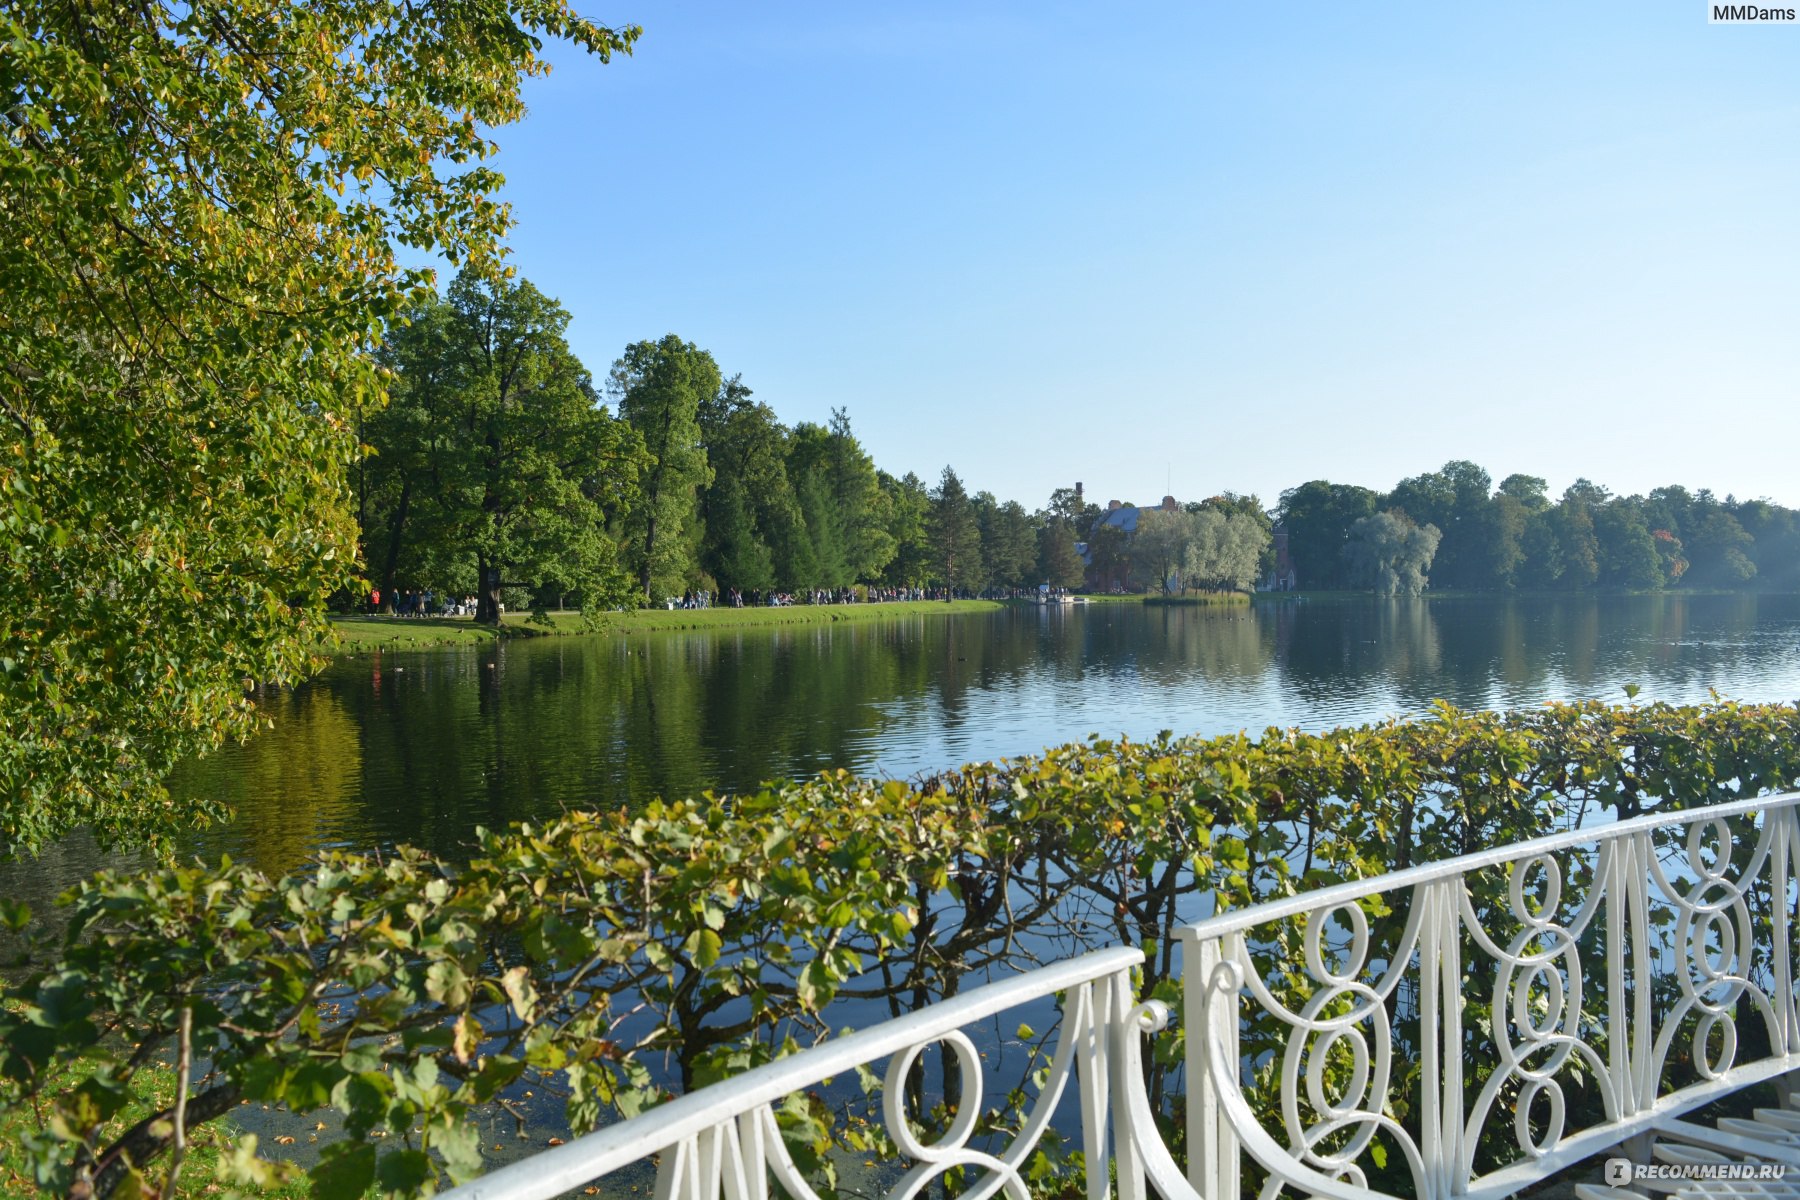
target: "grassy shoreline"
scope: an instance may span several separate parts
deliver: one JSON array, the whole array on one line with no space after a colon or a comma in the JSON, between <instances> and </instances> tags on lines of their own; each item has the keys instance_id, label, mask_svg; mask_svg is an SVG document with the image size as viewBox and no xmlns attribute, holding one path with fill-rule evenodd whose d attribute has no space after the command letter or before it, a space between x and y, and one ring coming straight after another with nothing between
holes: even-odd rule
<instances>
[{"instance_id":1,"label":"grassy shoreline","mask_svg":"<svg viewBox=\"0 0 1800 1200\"><path fill-rule=\"evenodd\" d=\"M774 626L809 625L999 611L1009 602L984 600L886 602L870 604L676 610L650 609L605 614L599 629L586 628L579 612L551 613L549 626L532 621L528 614L507 614L501 629L477 625L468 617L403 618L382 616L333 617L331 623L339 643L321 648L322 653L343 656L386 650L411 650L450 646L486 646L502 637L587 636L675 630L732 629Z\"/></svg>"}]
</instances>

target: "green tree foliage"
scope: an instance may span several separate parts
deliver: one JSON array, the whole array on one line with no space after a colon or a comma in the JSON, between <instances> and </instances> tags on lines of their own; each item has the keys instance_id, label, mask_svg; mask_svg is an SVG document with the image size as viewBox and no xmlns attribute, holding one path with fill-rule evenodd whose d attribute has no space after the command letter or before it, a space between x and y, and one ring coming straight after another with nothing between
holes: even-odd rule
<instances>
[{"instance_id":1,"label":"green tree foliage","mask_svg":"<svg viewBox=\"0 0 1800 1200\"><path fill-rule=\"evenodd\" d=\"M641 481L641 499L626 516L630 555L642 603L649 604L662 595L677 594L691 587L702 530L695 519L700 490L712 481L699 419L702 406L719 395L723 381L718 367L709 353L671 333L657 342L643 341L630 345L612 368L609 387L618 400L619 412L641 435L648 459Z\"/></svg>"},{"instance_id":2,"label":"green tree foliage","mask_svg":"<svg viewBox=\"0 0 1800 1200\"><path fill-rule=\"evenodd\" d=\"M1116 524L1103 523L1094 527L1087 540L1089 562L1099 586L1106 589L1129 586L1135 562L1135 547L1129 534Z\"/></svg>"},{"instance_id":3,"label":"green tree foliage","mask_svg":"<svg viewBox=\"0 0 1800 1200\"><path fill-rule=\"evenodd\" d=\"M1051 517L1039 523L1037 534L1037 581L1054 587L1071 589L1080 588L1085 578L1085 565L1075 550L1077 539L1074 527L1061 518Z\"/></svg>"},{"instance_id":4,"label":"green tree foliage","mask_svg":"<svg viewBox=\"0 0 1800 1200\"><path fill-rule=\"evenodd\" d=\"M1224 508L1203 507L1190 516L1193 534L1182 561L1184 585L1223 591L1250 591L1255 585L1271 541L1267 520L1254 513Z\"/></svg>"},{"instance_id":5,"label":"green tree foliage","mask_svg":"<svg viewBox=\"0 0 1800 1200\"><path fill-rule=\"evenodd\" d=\"M1091 529L1101 516L1099 507L1082 499L1074 488L1059 488L1052 491L1045 519L1061 520L1076 530L1084 532Z\"/></svg>"},{"instance_id":6,"label":"green tree foliage","mask_svg":"<svg viewBox=\"0 0 1800 1200\"><path fill-rule=\"evenodd\" d=\"M1137 528L1133 537L1133 556L1144 575L1146 584L1166 594L1175 589L1184 562L1197 537L1196 520L1197 514L1180 511L1145 510L1139 514Z\"/></svg>"},{"instance_id":7,"label":"green tree foliage","mask_svg":"<svg viewBox=\"0 0 1800 1200\"><path fill-rule=\"evenodd\" d=\"M1780 590L1800 590L1800 514L1764 500L1754 500L1739 504L1733 514L1753 543L1751 554L1757 569L1756 578L1759 586Z\"/></svg>"},{"instance_id":8,"label":"green tree foliage","mask_svg":"<svg viewBox=\"0 0 1800 1200\"><path fill-rule=\"evenodd\" d=\"M881 581L892 586L912 587L924 584L929 573L928 521L930 509L929 491L916 474L909 472L898 478L880 471L877 478L882 492L887 529L896 546L895 554L883 570Z\"/></svg>"},{"instance_id":9,"label":"green tree foliage","mask_svg":"<svg viewBox=\"0 0 1800 1200\"><path fill-rule=\"evenodd\" d=\"M1416 524L1436 526L1444 537L1432 569L1441 587L1453 588L1484 588L1498 585L1501 573L1495 546L1499 533L1494 503L1490 496L1491 478L1485 470L1468 460L1453 460L1436 472L1403 480L1388 497L1388 506L1404 511Z\"/></svg>"},{"instance_id":10,"label":"green tree foliage","mask_svg":"<svg viewBox=\"0 0 1800 1200\"><path fill-rule=\"evenodd\" d=\"M1561 502L1551 514L1551 527L1554 532L1561 568L1558 578L1564 587L1580 590L1593 586L1600 575L1600 549L1592 514L1593 504L1606 502L1605 492L1580 479L1576 484L1567 489Z\"/></svg>"},{"instance_id":11,"label":"green tree foliage","mask_svg":"<svg viewBox=\"0 0 1800 1200\"><path fill-rule=\"evenodd\" d=\"M715 480L701 495L705 532L700 565L719 587L751 591L771 588L776 582L776 545L800 519L785 465L785 431L768 405L751 402L751 391L735 375L701 408L699 420L708 461Z\"/></svg>"},{"instance_id":12,"label":"green tree foliage","mask_svg":"<svg viewBox=\"0 0 1800 1200\"><path fill-rule=\"evenodd\" d=\"M1732 587L1747 583L1756 575L1757 569L1749 554L1751 539L1732 513L1721 506L1701 503L1689 521L1684 543L1691 559L1690 582L1700 586Z\"/></svg>"},{"instance_id":13,"label":"green tree foliage","mask_svg":"<svg viewBox=\"0 0 1800 1200\"><path fill-rule=\"evenodd\" d=\"M1198 506L1192 511L1143 510L1130 546L1133 560L1145 576L1144 582L1167 593L1177 581L1182 590L1195 587L1221 591L1248 591L1254 586L1270 536L1265 519L1225 506L1210 507Z\"/></svg>"},{"instance_id":14,"label":"green tree foliage","mask_svg":"<svg viewBox=\"0 0 1800 1200\"><path fill-rule=\"evenodd\" d=\"M1349 540L1343 552L1352 579L1384 596L1418 596L1425 589L1441 535L1434 525L1417 525L1405 512L1390 510L1359 519L1351 528Z\"/></svg>"},{"instance_id":15,"label":"green tree foliage","mask_svg":"<svg viewBox=\"0 0 1800 1200\"><path fill-rule=\"evenodd\" d=\"M1310 588L1345 587L1347 578L1343 551L1350 538L1350 530L1357 520L1375 514L1380 497L1366 488L1313 480L1282 493L1279 512L1288 536L1289 552L1301 585Z\"/></svg>"},{"instance_id":16,"label":"green tree foliage","mask_svg":"<svg viewBox=\"0 0 1800 1200\"><path fill-rule=\"evenodd\" d=\"M1031 517L1017 501L1000 502L991 492L982 491L974 498L986 584L993 587L1016 588L1036 586L1037 540Z\"/></svg>"},{"instance_id":17,"label":"green tree foliage","mask_svg":"<svg viewBox=\"0 0 1800 1200\"><path fill-rule=\"evenodd\" d=\"M0 709L0 852L18 854L85 823L106 843L138 842L208 815L171 806L159 781L177 761L256 727L244 680L294 680L307 671L326 596L351 582L357 545L347 468L355 452L356 413L379 402L383 388L369 354L381 324L429 284L429 273L401 267L395 248L468 262L490 257L507 222L486 131L520 117L519 78L543 72L542 37L561 37L602 58L629 48L636 30L610 30L577 18L561 0L450 0L429 6L331 0L299 6L270 0L152 0L139 4L11 4L0 10L0 293Z\"/></svg>"},{"instance_id":18,"label":"green tree foliage","mask_svg":"<svg viewBox=\"0 0 1800 1200\"><path fill-rule=\"evenodd\" d=\"M850 579L862 580L875 579L897 552L898 544L889 529L890 515L875 465L853 435L847 410L835 407L832 412L825 449L825 463L830 484L830 494L844 529L846 563Z\"/></svg>"},{"instance_id":19,"label":"green tree foliage","mask_svg":"<svg viewBox=\"0 0 1800 1200\"><path fill-rule=\"evenodd\" d=\"M589 609L615 606L628 591L618 548L606 533L608 519L631 509L643 452L637 432L601 407L589 374L570 351L564 337L569 314L530 284L463 274L453 283L446 301L426 300L395 324L382 354L397 378L392 405L368 423L374 459L363 469L382 495L364 520L376 536L369 555L383 560L385 591L392 593L402 545L411 542L414 583L475 592L478 621L498 623L503 587L575 593Z\"/></svg>"},{"instance_id":20,"label":"green tree foliage","mask_svg":"<svg viewBox=\"0 0 1800 1200\"><path fill-rule=\"evenodd\" d=\"M1191 511L1216 511L1228 516L1236 514L1248 517L1261 532L1259 558L1252 582L1272 572L1275 565L1273 542L1274 519L1258 496L1227 491L1198 503L1185 506Z\"/></svg>"},{"instance_id":21,"label":"green tree foliage","mask_svg":"<svg viewBox=\"0 0 1800 1200\"><path fill-rule=\"evenodd\" d=\"M1599 551L1599 580L1600 585L1630 589L1653 589L1661 587L1664 580L1664 570L1655 542L1640 510L1629 502L1617 500L1599 507L1593 514L1595 536Z\"/></svg>"},{"instance_id":22,"label":"green tree foliage","mask_svg":"<svg viewBox=\"0 0 1800 1200\"><path fill-rule=\"evenodd\" d=\"M943 471L938 488L931 493L928 526L931 570L934 578L945 587L964 588L978 586L983 577L980 530L974 504L953 469L947 465Z\"/></svg>"},{"instance_id":23,"label":"green tree foliage","mask_svg":"<svg viewBox=\"0 0 1800 1200\"><path fill-rule=\"evenodd\" d=\"M1476 589L1643 590L1682 586L1714 588L1800 588L1800 514L1766 500L1741 501L1671 484L1643 495L1619 496L1583 477L1552 501L1544 478L1522 474L1507 475L1489 495L1487 473L1473 463L1458 459L1438 471L1402 480L1385 500L1388 506L1440 526L1443 538L1430 572L1434 586ZM1282 514L1302 580L1311 587L1343 583L1343 574L1321 574L1312 564L1347 526L1344 513L1381 500L1371 492L1316 480L1283 494Z\"/></svg>"},{"instance_id":24,"label":"green tree foliage","mask_svg":"<svg viewBox=\"0 0 1800 1200\"><path fill-rule=\"evenodd\" d=\"M910 785L832 774L740 795L654 803L641 813L572 813L551 824L485 834L462 866L405 847L383 856L337 852L279 879L232 864L99 875L73 893L73 935L18 987L0 1018L0 1104L42 1112L42 1132L26 1149L46 1191L144 1195L169 1172L173 1104L111 1142L98 1133L148 1062L177 1057L182 1026L191 1027L189 1128L249 1101L305 1111L336 1105L344 1130L311 1171L316 1196L415 1195L483 1168L474 1104L559 1086L577 1132L635 1113L670 1088L692 1089L786 1051L796 1020L835 1029L830 1001L854 982L857 1000L916 1006L990 970L1021 937L1072 933L1061 913L1100 914L1093 940L1154 945L1142 986L1166 1000L1176 985L1168 929L1201 902L1232 908L1527 838L1570 825L1788 790L1800 781L1800 710L1790 705L1611 708L1588 702L1501 715L1436 707L1425 719L1330 731L1081 742L1010 762L976 764ZM857 1134L802 1108L822 1161ZM1504 875L1470 893L1477 911L1509 912ZM272 1174L250 1151L226 1167L238 1180ZM1471 1026L1471 1063L1496 1061L1487 1031ZM1287 1026L1251 1025L1245 1046L1287 1034ZM51 1090L70 1069L87 1078L82 1088ZM676 1058L674 1077L651 1075L666 1053Z\"/></svg>"},{"instance_id":25,"label":"green tree foliage","mask_svg":"<svg viewBox=\"0 0 1800 1200\"><path fill-rule=\"evenodd\" d=\"M427 556L446 540L430 524L444 510L432 502L444 477L440 452L446 430L451 429L462 380L459 357L453 350L455 314L434 292L412 305L391 324L376 357L389 373L389 404L364 414L361 439L373 452L359 458L352 473L357 495L358 525L363 535L362 557L385 611L393 611L393 599L403 568L408 582L454 586L458 592L473 592L474 577L445 563L430 562Z\"/></svg>"},{"instance_id":26,"label":"green tree foliage","mask_svg":"<svg viewBox=\"0 0 1800 1200\"><path fill-rule=\"evenodd\" d=\"M810 587L832 589L845 587L853 581L850 541L844 517L832 494L828 477L824 471L807 471L800 480L798 496L801 520L799 532L804 538L804 554L796 557L795 562L808 564L806 568L795 567L787 583L792 588Z\"/></svg>"}]
</instances>

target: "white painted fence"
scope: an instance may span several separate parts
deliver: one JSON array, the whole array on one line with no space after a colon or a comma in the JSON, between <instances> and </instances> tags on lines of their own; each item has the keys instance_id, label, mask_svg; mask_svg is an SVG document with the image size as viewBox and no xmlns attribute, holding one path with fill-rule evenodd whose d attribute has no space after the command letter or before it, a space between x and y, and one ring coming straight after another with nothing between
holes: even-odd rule
<instances>
[{"instance_id":1,"label":"white painted fence","mask_svg":"<svg viewBox=\"0 0 1800 1200\"><path fill-rule=\"evenodd\" d=\"M1165 1028L1170 1015L1160 1002L1134 1003L1130 973L1143 959L1135 949L1100 950L978 989L746 1072L452 1190L457 1200L536 1200L582 1187L643 1158L658 1155L655 1200L769 1200L771 1179L793 1200L817 1200L777 1133L773 1104L858 1066L887 1060L883 1109L887 1130L911 1164L888 1194L909 1200L950 1167L970 1167L968 1200L1030 1196L1022 1172L1072 1078L1077 1087L1088 1200L1143 1200L1151 1189L1166 1200L1238 1200L1251 1159L1263 1190L1370 1200L1369 1171L1380 1146L1406 1195L1499 1197L1734 1089L1800 1069L1800 1021L1792 970L1800 795L1785 795L1559 835L1260 905L1181 928L1189 1164L1179 1167L1156 1131L1142 1063L1144 1035ZM1060 992L1064 1011L1050 1074L1017 1138L995 1154L969 1144L982 1105L979 1054L963 1027ZM904 1116L905 1077L920 1053L946 1044L958 1059L964 1094L951 1128L925 1145ZM1600 1102L1598 1119L1570 1128L1573 1089ZM1752 1056L1739 1042L1745 1015L1770 1051ZM1491 1126L1511 1153L1495 1158Z\"/></svg>"},{"instance_id":2,"label":"white painted fence","mask_svg":"<svg viewBox=\"0 0 1800 1200\"><path fill-rule=\"evenodd\" d=\"M1180 930L1183 962L1195 965L1183 988L1190 1082L1188 1191L1158 1177L1165 1197L1235 1200L1246 1155L1298 1190L1326 1196L1365 1197L1372 1145L1379 1139L1416 1197L1501 1196L1737 1088L1800 1068L1800 1027L1792 967L1799 794L1628 821L1523 843L1230 913ZM1604 1108L1597 1120L1570 1128L1570 1094L1579 1086ZM1272 960L1271 941L1300 925L1301 962ZM1278 1131L1257 1123L1245 1087L1279 1108ZM1385 906L1389 936L1372 940L1369 917ZM1767 1045L1754 1057L1739 1042L1748 1033ZM1246 1066L1264 1071L1263 1087L1245 1081ZM1409 1051L1419 1068L1398 1087Z\"/></svg>"},{"instance_id":3,"label":"white painted fence","mask_svg":"<svg viewBox=\"0 0 1800 1200\"><path fill-rule=\"evenodd\" d=\"M1029 1193L1020 1172L1040 1140L1071 1078L1077 1081L1089 1200L1102 1200L1108 1193L1109 1092L1121 1084L1111 1048L1131 998L1131 970L1143 960L1136 949L1116 948L1093 952L980 988L761 1066L676 1099L640 1116L516 1162L443 1195L463 1200L542 1200L581 1186L653 1154L659 1155L655 1200L768 1200L771 1175L792 1200L818 1200L788 1154L777 1131L773 1105L784 1098L866 1064L888 1059L883 1091L885 1127L914 1165L889 1193L897 1200L908 1200L950 1167L966 1166L978 1177L968 1200L983 1200L1003 1189L1014 1200L1028 1200ZM968 1145L982 1107L980 1055L962 1028L1002 1011L1064 992L1060 1033L1048 1076L1018 1137L997 1156ZM938 1042L950 1046L959 1063L964 1096L951 1127L935 1143L923 1144L902 1114L907 1073L922 1052Z\"/></svg>"}]
</instances>

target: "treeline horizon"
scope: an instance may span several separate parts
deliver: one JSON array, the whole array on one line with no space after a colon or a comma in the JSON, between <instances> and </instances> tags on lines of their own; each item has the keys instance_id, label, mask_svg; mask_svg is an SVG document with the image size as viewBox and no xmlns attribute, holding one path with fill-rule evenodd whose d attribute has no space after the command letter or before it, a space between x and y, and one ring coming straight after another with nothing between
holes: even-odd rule
<instances>
[{"instance_id":1,"label":"treeline horizon","mask_svg":"<svg viewBox=\"0 0 1800 1200\"><path fill-rule=\"evenodd\" d=\"M567 311L528 282L463 273L442 297L429 297L390 322L378 356L389 382L389 403L364 413L358 433L368 450L352 474L367 580L389 608L397 588L476 595L478 620L497 620L500 608L579 600L585 609L653 604L694 591L753 595L872 587L978 590L1080 585L1086 568L1076 551L1084 513L1072 489L1061 489L1035 513L983 490L971 494L950 465L931 487L912 472L897 476L879 469L854 436L846 409L836 408L829 423L783 423L737 374L727 377L709 352L673 334L629 345L598 383L566 344Z\"/></svg>"},{"instance_id":2,"label":"treeline horizon","mask_svg":"<svg viewBox=\"0 0 1800 1200\"><path fill-rule=\"evenodd\" d=\"M1486 470L1468 460L1452 460L1439 470L1403 479L1389 492L1316 479L1283 492L1274 515L1284 530L1299 587L1326 589L1368 585L1368 571L1357 555L1356 524L1387 513L1400 527L1432 528L1441 536L1425 564L1431 588L1484 591L1543 590L1658 590L1666 588L1800 590L1800 513L1764 499L1743 500L1673 484L1639 495L1620 495L1581 477L1553 501L1544 478L1515 473L1494 484Z\"/></svg>"},{"instance_id":3,"label":"treeline horizon","mask_svg":"<svg viewBox=\"0 0 1800 1200\"><path fill-rule=\"evenodd\" d=\"M1800 587L1800 514L1765 500L1739 501L1671 484L1642 496L1617 496L1583 478L1553 501L1543 478L1515 473L1495 484L1484 469L1464 459L1401 481L1389 492L1316 479L1283 492L1275 508L1230 491L1181 507L1199 526L1143 510L1148 521L1136 540L1101 522L1107 511L1064 487L1035 509L967 487L949 464L934 483L879 468L854 435L847 408L833 408L830 422L784 424L737 374L727 376L709 352L673 334L628 346L599 382L566 344L567 310L527 282L466 274L390 323L378 357L389 378L389 404L364 414L358 434L368 449L352 475L366 574L387 605L398 588L476 595L478 619L496 620L501 608L579 602L584 609L647 605L696 591L757 596L866 587L951 589L1081 588L1091 574L1075 546L1088 542L1094 577L1136 588L1210 578L1209 586L1248 588L1276 567L1270 532L1282 528L1299 588L1523 590ZM1205 541L1206 519L1236 528L1237 568L1199 571L1186 545Z\"/></svg>"}]
</instances>

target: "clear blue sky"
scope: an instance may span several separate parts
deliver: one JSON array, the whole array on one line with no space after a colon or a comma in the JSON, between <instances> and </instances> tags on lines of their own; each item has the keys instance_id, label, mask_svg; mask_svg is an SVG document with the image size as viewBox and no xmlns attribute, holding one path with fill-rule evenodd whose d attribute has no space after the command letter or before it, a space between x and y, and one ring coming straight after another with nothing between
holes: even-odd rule
<instances>
[{"instance_id":1,"label":"clear blue sky","mask_svg":"<svg viewBox=\"0 0 1800 1200\"><path fill-rule=\"evenodd\" d=\"M584 16L645 27L635 55L604 67L554 46L555 74L529 86L527 120L500 132L518 270L572 311L571 342L598 377L627 342L674 332L708 349L787 421L823 421L840 404L880 467L933 480L948 461L970 486L1038 507L1053 488L1084 480L1090 499L1196 498L1230 489L1275 500L1282 489L1317 477L1381 488L1455 458L1547 477L1556 493L1580 474L1627 494L1672 482L1800 505L1800 26L1708 26L1701 1L1567 4L743 4L576 0Z\"/></svg>"}]
</instances>

